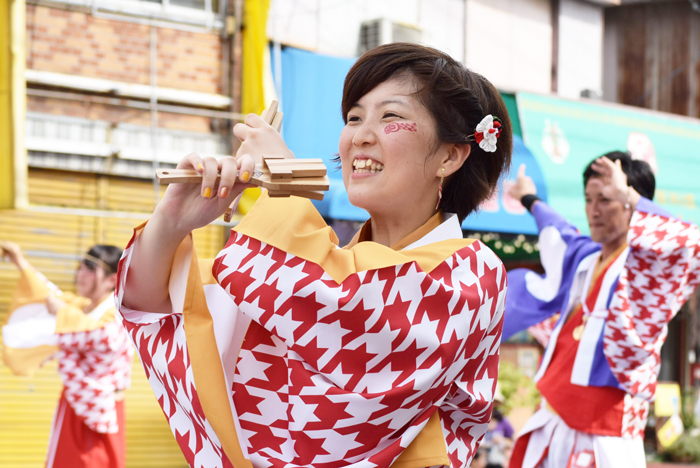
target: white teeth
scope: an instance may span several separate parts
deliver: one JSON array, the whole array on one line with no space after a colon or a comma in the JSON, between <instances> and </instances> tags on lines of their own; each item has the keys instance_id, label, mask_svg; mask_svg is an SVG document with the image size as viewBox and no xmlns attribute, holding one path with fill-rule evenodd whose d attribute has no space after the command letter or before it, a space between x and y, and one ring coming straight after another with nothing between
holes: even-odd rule
<instances>
[{"instance_id":1,"label":"white teeth","mask_svg":"<svg viewBox=\"0 0 700 468\"><path fill-rule=\"evenodd\" d=\"M378 163L370 159L355 159L352 164L354 168L354 173L374 173L382 171L384 167L383 164Z\"/></svg>"}]
</instances>

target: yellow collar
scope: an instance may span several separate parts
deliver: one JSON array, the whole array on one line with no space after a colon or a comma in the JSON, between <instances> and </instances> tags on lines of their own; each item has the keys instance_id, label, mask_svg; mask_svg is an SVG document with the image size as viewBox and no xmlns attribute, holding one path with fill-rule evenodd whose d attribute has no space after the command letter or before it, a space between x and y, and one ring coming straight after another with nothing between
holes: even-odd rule
<instances>
[{"instance_id":1,"label":"yellow collar","mask_svg":"<svg viewBox=\"0 0 700 468\"><path fill-rule=\"evenodd\" d=\"M442 211L439 211L431 217L431 218L418 228L390 247L393 250L397 251L402 250L422 238L442 224L443 220L443 215ZM355 234L350 242L343 248L346 249L350 249L360 242L368 242L372 241L371 228L371 220L368 220L359 231Z\"/></svg>"}]
</instances>

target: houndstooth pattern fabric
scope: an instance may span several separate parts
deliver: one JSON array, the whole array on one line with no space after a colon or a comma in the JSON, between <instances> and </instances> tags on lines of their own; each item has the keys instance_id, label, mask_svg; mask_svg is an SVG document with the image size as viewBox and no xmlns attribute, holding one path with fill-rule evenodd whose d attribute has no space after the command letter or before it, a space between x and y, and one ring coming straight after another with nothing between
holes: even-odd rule
<instances>
[{"instance_id":1,"label":"houndstooth pattern fabric","mask_svg":"<svg viewBox=\"0 0 700 468\"><path fill-rule=\"evenodd\" d=\"M559 314L555 314L555 315L527 328L527 332L544 348L546 348L560 316Z\"/></svg>"},{"instance_id":2,"label":"houndstooth pattern fabric","mask_svg":"<svg viewBox=\"0 0 700 468\"><path fill-rule=\"evenodd\" d=\"M439 415L450 461L455 468L468 466L488 425L496 381L506 284L505 270L499 259L479 241L458 251L429 273L423 272L415 262L351 274L339 285L319 266L234 231L214 265L214 275L239 308L229 313L243 313L253 318L240 351L230 390L243 449L256 467L347 467L390 466L436 411ZM187 460L191 467L231 466L201 409L189 360L181 315L174 314L149 324L124 321L142 359L146 373ZM122 259L119 289L126 276L124 265L131 253L131 242Z\"/></svg>"},{"instance_id":3,"label":"houndstooth pattern fabric","mask_svg":"<svg viewBox=\"0 0 700 468\"><path fill-rule=\"evenodd\" d=\"M660 215L637 211L632 220L628 239L630 253L616 289L604 333L604 351L611 369L622 388L634 396L650 401L654 398L660 364L660 351L667 334L667 325L700 282L700 234L697 226Z\"/></svg>"},{"instance_id":4,"label":"houndstooth pattern fabric","mask_svg":"<svg viewBox=\"0 0 700 468\"><path fill-rule=\"evenodd\" d=\"M218 257L213 270L220 285L230 293L240 310L254 320L241 351L232 393L252 461L260 464L328 467L365 460L377 466L388 466L410 442L435 410L439 411L452 465L465 467L488 424L491 402L497 375L498 349L505 292L505 270L495 255L478 242L460 250L428 274L414 262L352 274L339 285L318 266L236 232Z\"/></svg>"},{"instance_id":5,"label":"houndstooth pattern fabric","mask_svg":"<svg viewBox=\"0 0 700 468\"><path fill-rule=\"evenodd\" d=\"M188 355L182 315L174 314L162 317L159 321L149 324L135 324L123 319L123 322L137 349L147 378L162 409L187 462L191 467L214 468L232 468L215 433L207 421L200 404Z\"/></svg>"},{"instance_id":6,"label":"houndstooth pattern fabric","mask_svg":"<svg viewBox=\"0 0 700 468\"><path fill-rule=\"evenodd\" d=\"M624 401L621 436L628 439L638 438L643 439L647 419L649 411L649 402L641 398L635 397L629 394L625 395Z\"/></svg>"},{"instance_id":7,"label":"houndstooth pattern fabric","mask_svg":"<svg viewBox=\"0 0 700 468\"><path fill-rule=\"evenodd\" d=\"M127 333L117 320L112 320L100 328L89 331L59 334L58 369L63 382L66 399L76 413L89 428L99 433L115 433L119 430L116 411L115 391L129 388L133 350Z\"/></svg>"}]
</instances>

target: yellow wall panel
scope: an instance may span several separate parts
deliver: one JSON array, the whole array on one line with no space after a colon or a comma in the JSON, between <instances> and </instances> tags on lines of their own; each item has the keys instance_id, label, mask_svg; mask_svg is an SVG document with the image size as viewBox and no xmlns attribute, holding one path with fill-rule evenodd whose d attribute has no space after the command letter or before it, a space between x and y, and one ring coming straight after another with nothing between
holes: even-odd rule
<instances>
[{"instance_id":1,"label":"yellow wall panel","mask_svg":"<svg viewBox=\"0 0 700 468\"><path fill-rule=\"evenodd\" d=\"M29 191L29 200L31 204L84 208L97 208L98 199L97 184L97 176L92 174L84 174L58 171L31 169L28 183Z\"/></svg>"}]
</instances>

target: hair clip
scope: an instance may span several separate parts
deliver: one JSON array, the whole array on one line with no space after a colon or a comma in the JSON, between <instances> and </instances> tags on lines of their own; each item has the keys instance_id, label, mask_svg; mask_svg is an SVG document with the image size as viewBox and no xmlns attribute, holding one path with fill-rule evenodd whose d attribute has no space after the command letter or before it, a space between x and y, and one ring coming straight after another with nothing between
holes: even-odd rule
<instances>
[{"instance_id":1,"label":"hair clip","mask_svg":"<svg viewBox=\"0 0 700 468\"><path fill-rule=\"evenodd\" d=\"M496 150L497 140L500 135L502 128L500 120L490 114L484 117L476 127L474 134L474 139L485 152L495 152Z\"/></svg>"},{"instance_id":2,"label":"hair clip","mask_svg":"<svg viewBox=\"0 0 700 468\"><path fill-rule=\"evenodd\" d=\"M82 260L84 262L90 262L100 267L108 274L116 273L112 267L102 260L87 253L83 255Z\"/></svg>"}]
</instances>

